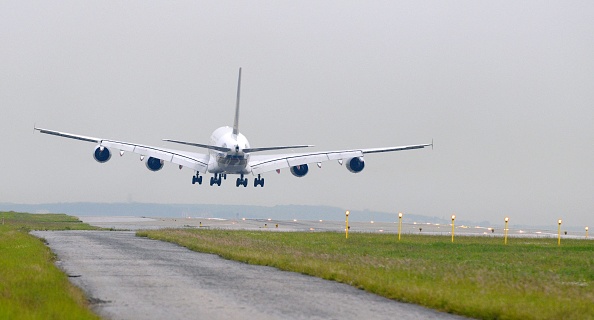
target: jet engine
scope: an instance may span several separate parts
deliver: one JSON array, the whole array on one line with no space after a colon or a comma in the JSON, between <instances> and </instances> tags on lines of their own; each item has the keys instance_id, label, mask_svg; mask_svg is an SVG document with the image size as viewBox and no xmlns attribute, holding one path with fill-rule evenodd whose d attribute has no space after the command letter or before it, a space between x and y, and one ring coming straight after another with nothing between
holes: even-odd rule
<instances>
[{"instance_id":1,"label":"jet engine","mask_svg":"<svg viewBox=\"0 0 594 320\"><path fill-rule=\"evenodd\" d=\"M305 176L308 172L308 166L307 164L303 164L303 165L294 166L290 168L290 172L295 176L297 177L301 177Z\"/></svg>"},{"instance_id":2,"label":"jet engine","mask_svg":"<svg viewBox=\"0 0 594 320\"><path fill-rule=\"evenodd\" d=\"M149 157L146 162L146 166L149 170L154 171L158 171L163 168L164 161L160 159L152 157Z\"/></svg>"},{"instance_id":3,"label":"jet engine","mask_svg":"<svg viewBox=\"0 0 594 320\"><path fill-rule=\"evenodd\" d=\"M347 161L346 166L349 171L353 173L357 173L363 170L365 165L363 157L355 157L357 158L352 158Z\"/></svg>"},{"instance_id":4,"label":"jet engine","mask_svg":"<svg viewBox=\"0 0 594 320\"><path fill-rule=\"evenodd\" d=\"M111 157L111 153L108 148L101 146L97 146L95 150L93 155L95 160L100 163L104 163L108 161Z\"/></svg>"}]
</instances>

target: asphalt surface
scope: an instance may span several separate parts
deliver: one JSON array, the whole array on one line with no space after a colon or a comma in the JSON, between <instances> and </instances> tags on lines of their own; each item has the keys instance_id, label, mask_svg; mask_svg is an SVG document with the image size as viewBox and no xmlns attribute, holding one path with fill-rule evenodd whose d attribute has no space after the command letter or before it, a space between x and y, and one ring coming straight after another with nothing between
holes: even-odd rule
<instances>
[{"instance_id":1,"label":"asphalt surface","mask_svg":"<svg viewBox=\"0 0 594 320\"><path fill-rule=\"evenodd\" d=\"M67 273L73 283L84 290L89 298L93 309L104 318L114 319L364 319L464 319L446 313L442 313L411 304L397 302L374 295L347 285L294 273L281 271L269 267L255 266L223 259L215 255L194 252L174 244L137 237L131 231L35 231L34 235L46 239L51 249L58 257L58 266Z\"/></svg>"}]
</instances>

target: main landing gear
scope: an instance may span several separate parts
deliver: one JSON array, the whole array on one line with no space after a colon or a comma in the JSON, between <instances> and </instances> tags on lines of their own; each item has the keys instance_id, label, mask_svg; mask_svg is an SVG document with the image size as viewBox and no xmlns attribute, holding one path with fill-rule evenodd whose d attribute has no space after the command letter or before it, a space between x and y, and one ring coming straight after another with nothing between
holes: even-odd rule
<instances>
[{"instance_id":1,"label":"main landing gear","mask_svg":"<svg viewBox=\"0 0 594 320\"><path fill-rule=\"evenodd\" d=\"M222 180L227 178L227 175L223 173L222 174L216 173L210 178L210 186L216 185L220 187ZM249 178L245 178L243 174L236 180L236 187L240 186L247 187ZM192 177L192 185L197 183L201 185L203 181L203 176L199 176L201 175L198 171L195 176ZM259 186L264 187L264 179L259 174L258 177L254 179L254 188Z\"/></svg>"},{"instance_id":2,"label":"main landing gear","mask_svg":"<svg viewBox=\"0 0 594 320\"><path fill-rule=\"evenodd\" d=\"M245 176L242 173L241 175L236 181L236 187L239 187L241 184L243 187L247 187L248 179L243 177Z\"/></svg>"},{"instance_id":3,"label":"main landing gear","mask_svg":"<svg viewBox=\"0 0 594 320\"><path fill-rule=\"evenodd\" d=\"M258 177L254 179L254 187L257 187L259 185L262 187L264 187L264 178L262 178L261 179L260 174L258 174Z\"/></svg>"},{"instance_id":4,"label":"main landing gear","mask_svg":"<svg viewBox=\"0 0 594 320\"><path fill-rule=\"evenodd\" d=\"M220 187L223 176L224 176L226 180L226 175L221 174L217 174L215 173L213 177L210 178L210 186L213 186L215 184Z\"/></svg>"},{"instance_id":5,"label":"main landing gear","mask_svg":"<svg viewBox=\"0 0 594 320\"><path fill-rule=\"evenodd\" d=\"M195 176L192 177L192 184L196 184L196 181L200 186L202 183L203 179L202 175L201 177L198 171Z\"/></svg>"},{"instance_id":6,"label":"main landing gear","mask_svg":"<svg viewBox=\"0 0 594 320\"><path fill-rule=\"evenodd\" d=\"M243 186L243 187L247 187L248 181L248 179L243 177L245 176L242 174L236 181L236 187ZM254 187L257 187L259 184L262 188L264 185L264 178L261 178L259 174L258 176L254 181Z\"/></svg>"}]
</instances>

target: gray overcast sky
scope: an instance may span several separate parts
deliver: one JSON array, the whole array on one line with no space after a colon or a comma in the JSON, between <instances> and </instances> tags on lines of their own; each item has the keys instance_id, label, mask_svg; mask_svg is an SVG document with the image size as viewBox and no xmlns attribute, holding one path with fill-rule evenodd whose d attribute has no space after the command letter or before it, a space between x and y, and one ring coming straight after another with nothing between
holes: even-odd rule
<instances>
[{"instance_id":1,"label":"gray overcast sky","mask_svg":"<svg viewBox=\"0 0 594 320\"><path fill-rule=\"evenodd\" d=\"M0 202L33 203L88 201L110 202L215 203L262 205L291 204L325 205L446 217L452 213L469 220L499 222L507 215L518 224L554 225L559 217L570 225L594 225L594 39L594 1L192 1L0 1L0 103L1 109ZM319 169L314 166L305 178L295 178L288 172L266 174L266 188L236 188L232 180L218 188L190 185L193 172L170 164L156 174L147 170L135 155L116 156L103 165L92 159L94 144L33 133L34 122L41 127L93 136L170 147L162 138L207 142L213 129L233 122L238 67L243 67L240 128L254 147L287 144L314 144L317 150L389 146L434 142L436 148L366 156L366 169L356 176L332 161Z\"/></svg>"}]
</instances>

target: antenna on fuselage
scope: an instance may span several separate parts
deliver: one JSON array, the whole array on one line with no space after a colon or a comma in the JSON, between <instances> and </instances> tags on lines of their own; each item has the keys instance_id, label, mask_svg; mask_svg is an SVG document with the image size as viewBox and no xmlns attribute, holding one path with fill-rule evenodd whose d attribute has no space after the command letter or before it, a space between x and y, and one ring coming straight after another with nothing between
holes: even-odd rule
<instances>
[{"instance_id":1,"label":"antenna on fuselage","mask_svg":"<svg viewBox=\"0 0 594 320\"><path fill-rule=\"evenodd\" d=\"M239 132L238 125L239 113L240 97L241 77L241 68L239 68L238 88L237 89L236 109L234 122L233 129L233 134L238 136Z\"/></svg>"}]
</instances>

